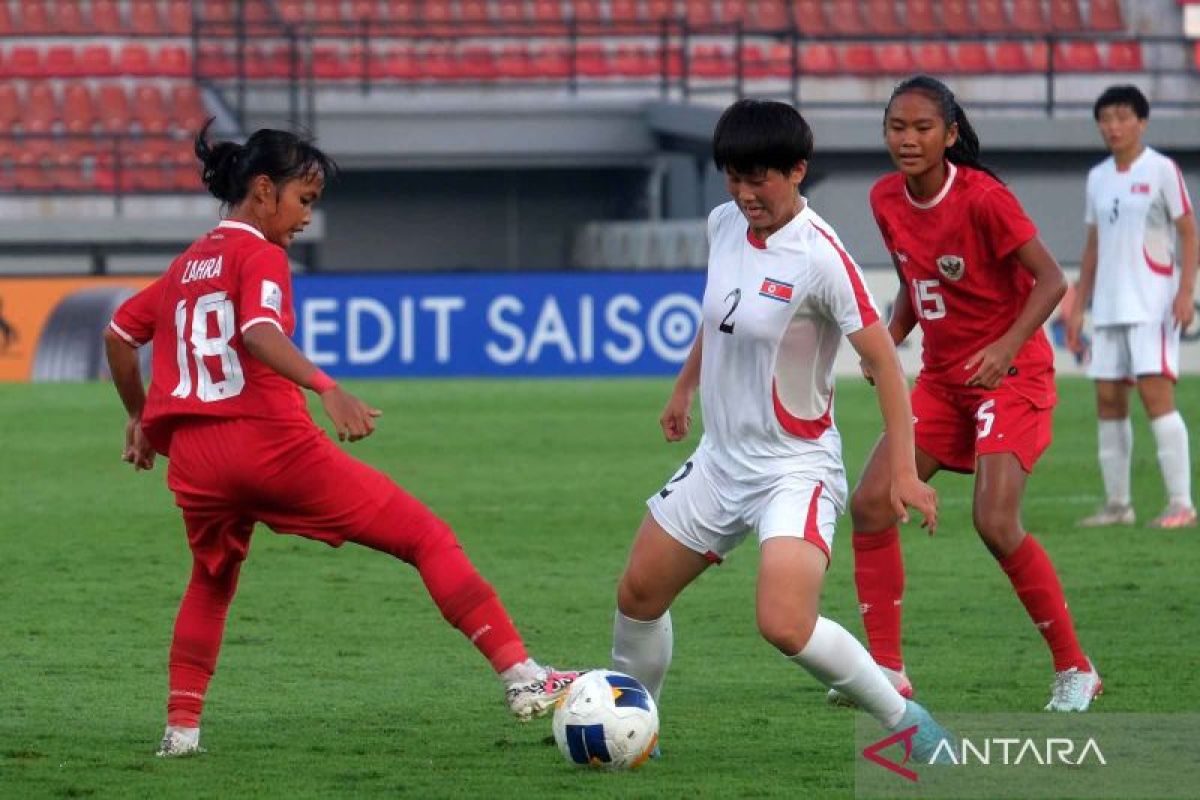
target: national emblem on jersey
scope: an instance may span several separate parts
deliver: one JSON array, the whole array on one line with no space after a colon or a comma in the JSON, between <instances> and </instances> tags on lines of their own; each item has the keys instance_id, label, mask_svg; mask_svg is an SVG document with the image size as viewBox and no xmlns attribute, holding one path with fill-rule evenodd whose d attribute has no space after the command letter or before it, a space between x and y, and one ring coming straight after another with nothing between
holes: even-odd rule
<instances>
[{"instance_id":1,"label":"national emblem on jersey","mask_svg":"<svg viewBox=\"0 0 1200 800\"><path fill-rule=\"evenodd\" d=\"M779 301L784 303L788 303L792 300L794 285L768 277L764 279L759 291L760 296Z\"/></svg>"},{"instance_id":2,"label":"national emblem on jersey","mask_svg":"<svg viewBox=\"0 0 1200 800\"><path fill-rule=\"evenodd\" d=\"M956 282L962 278L965 271L965 262L963 257L955 255L941 255L936 261L939 271L943 277L951 281Z\"/></svg>"}]
</instances>

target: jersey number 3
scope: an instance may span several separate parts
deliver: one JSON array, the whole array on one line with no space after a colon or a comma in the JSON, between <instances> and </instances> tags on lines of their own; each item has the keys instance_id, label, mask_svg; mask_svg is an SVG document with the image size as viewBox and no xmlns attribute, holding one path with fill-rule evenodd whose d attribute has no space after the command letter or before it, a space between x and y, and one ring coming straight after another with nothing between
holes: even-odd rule
<instances>
[{"instance_id":1,"label":"jersey number 3","mask_svg":"<svg viewBox=\"0 0 1200 800\"><path fill-rule=\"evenodd\" d=\"M202 296L196 300L189 329L187 300L180 300L175 309L176 353L180 375L178 383L171 395L178 398L187 398L193 394L193 382L189 361L189 352L194 362L196 371L195 396L203 402L215 402L239 395L244 389L245 379L237 352L229 346L235 331L234 305L223 290ZM206 360L219 359L222 380L214 380ZM216 335L210 335L211 326L215 327Z\"/></svg>"}]
</instances>

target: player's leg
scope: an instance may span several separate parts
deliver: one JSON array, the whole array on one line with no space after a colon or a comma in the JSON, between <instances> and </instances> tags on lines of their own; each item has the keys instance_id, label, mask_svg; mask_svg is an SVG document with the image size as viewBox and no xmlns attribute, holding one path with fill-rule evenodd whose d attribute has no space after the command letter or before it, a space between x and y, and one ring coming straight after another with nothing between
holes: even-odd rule
<instances>
[{"instance_id":1,"label":"player's leg","mask_svg":"<svg viewBox=\"0 0 1200 800\"><path fill-rule=\"evenodd\" d=\"M1167 508L1149 525L1158 528L1179 528L1196 526L1197 516L1191 493L1191 478L1187 426L1175 404L1174 380L1177 373L1180 329L1172 324L1148 325L1136 326L1132 345L1138 390L1156 441L1158 459L1168 498Z\"/></svg>"},{"instance_id":2,"label":"player's leg","mask_svg":"<svg viewBox=\"0 0 1200 800\"><path fill-rule=\"evenodd\" d=\"M1060 581L1051 559L1036 539L1024 531L1020 518L1020 505L1028 475L1017 456L1010 452L980 454L974 497L974 519L976 530L1009 579L1019 599L1051 650L1056 676L1052 697L1047 710L1084 711L1101 689L1100 678L1080 646Z\"/></svg>"},{"instance_id":3,"label":"player's leg","mask_svg":"<svg viewBox=\"0 0 1200 800\"><path fill-rule=\"evenodd\" d=\"M1135 514L1131 501L1130 475L1133 441L1128 398L1132 374L1129 337L1130 326L1103 326L1095 331L1088 373L1095 381L1098 423L1098 458L1106 494L1106 504L1097 512L1079 521L1080 527L1097 527L1134 524Z\"/></svg>"},{"instance_id":4,"label":"player's leg","mask_svg":"<svg viewBox=\"0 0 1200 800\"><path fill-rule=\"evenodd\" d=\"M169 691L167 707L167 726L158 752L158 756L176 756L199 752L200 720L209 684L215 671L229 608L236 590L241 565L247 553L253 525L251 520L235 515L190 512L185 509L184 518L194 557L191 575L176 617L169 657Z\"/></svg>"}]
</instances>

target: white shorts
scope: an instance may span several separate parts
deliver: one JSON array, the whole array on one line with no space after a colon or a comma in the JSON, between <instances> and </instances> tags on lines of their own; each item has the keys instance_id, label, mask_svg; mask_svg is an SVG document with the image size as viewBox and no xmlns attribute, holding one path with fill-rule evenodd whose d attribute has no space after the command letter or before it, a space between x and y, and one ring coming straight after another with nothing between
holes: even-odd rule
<instances>
[{"instance_id":1,"label":"white shorts","mask_svg":"<svg viewBox=\"0 0 1200 800\"><path fill-rule=\"evenodd\" d=\"M812 471L749 480L732 478L712 462L711 453L697 450L662 489L646 501L651 514L667 533L686 547L718 563L742 541L750 531L756 531L760 543L773 537L788 536L809 541L830 557L837 515L844 509L847 491L844 469L840 463L830 464L826 458Z\"/></svg>"},{"instance_id":2,"label":"white shorts","mask_svg":"<svg viewBox=\"0 0 1200 800\"><path fill-rule=\"evenodd\" d=\"M1090 362L1087 375L1094 380L1133 380L1140 376L1162 375L1175 382L1178 373L1181 330L1171 322L1100 326L1096 327L1093 333Z\"/></svg>"}]
</instances>

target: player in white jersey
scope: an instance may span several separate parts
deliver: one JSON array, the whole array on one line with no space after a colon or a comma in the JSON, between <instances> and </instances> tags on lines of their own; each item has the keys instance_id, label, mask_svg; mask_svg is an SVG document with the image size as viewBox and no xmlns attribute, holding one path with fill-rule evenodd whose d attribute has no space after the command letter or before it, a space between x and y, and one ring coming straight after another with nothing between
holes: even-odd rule
<instances>
[{"instance_id":1,"label":"player in white jersey","mask_svg":"<svg viewBox=\"0 0 1200 800\"><path fill-rule=\"evenodd\" d=\"M919 509L931 531L936 527L936 495L916 474L912 420L906 383L891 339L854 263L829 225L814 212L798 191L812 151L812 132L795 108L781 102L742 100L727 108L714 131L713 152L733 200L715 209L709 217L710 254L701 328L660 421L667 441L682 441L690 430L692 397L698 384L706 429L697 449L649 503L619 585L613 649L613 668L637 676L658 700L674 644L669 609L676 596L711 564L717 563L753 530L761 547L756 609L759 630L766 640L824 684L848 694L891 731L918 726L912 741L917 760L928 760L945 733L920 706L902 697L851 633L819 613L820 590L828 566L835 519L845 506L846 488L839 435L833 421L833 361L844 334L874 374L887 432L898 437L892 466L901 477L893 486L891 500L897 514L907 519L906 504Z\"/></svg>"},{"instance_id":2,"label":"player in white jersey","mask_svg":"<svg viewBox=\"0 0 1200 800\"><path fill-rule=\"evenodd\" d=\"M1073 348L1078 345L1085 307L1091 300L1093 333L1089 376L1095 380L1099 423L1099 457L1106 493L1106 504L1099 512L1080 521L1085 528L1136 522L1130 492L1132 433L1129 417L1129 387L1135 382L1157 443L1158 458L1168 496L1167 508L1149 524L1155 528L1195 527L1197 515L1191 494L1187 428L1174 400L1181 331L1193 322L1197 253L1197 227L1191 203L1180 169L1172 160L1142 143L1149 116L1149 103L1134 85L1108 87L1095 103L1094 116L1111 156L1090 171L1087 182L1085 221L1087 232L1076 301L1068 321L1068 337Z\"/></svg>"}]
</instances>

